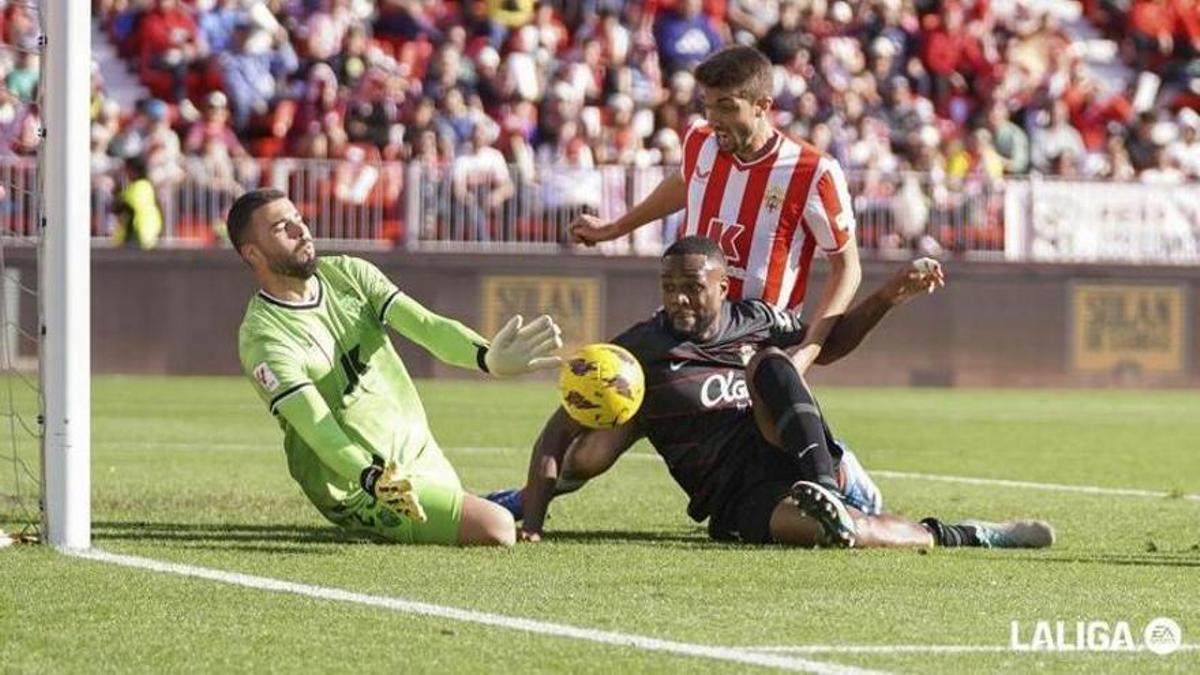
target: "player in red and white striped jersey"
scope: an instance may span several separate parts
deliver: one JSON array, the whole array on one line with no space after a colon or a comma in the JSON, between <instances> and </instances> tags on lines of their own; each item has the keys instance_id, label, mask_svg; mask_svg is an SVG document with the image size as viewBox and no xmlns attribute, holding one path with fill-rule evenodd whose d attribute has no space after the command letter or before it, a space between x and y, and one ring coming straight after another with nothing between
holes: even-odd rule
<instances>
[{"instance_id":1,"label":"player in red and white striped jersey","mask_svg":"<svg viewBox=\"0 0 1200 675\"><path fill-rule=\"evenodd\" d=\"M735 46L718 51L696 68L706 120L693 124L684 138L684 160L680 172L668 176L649 196L611 224L589 215L579 216L571 227L573 240L589 245L620 237L641 226L686 208L678 236L701 235L718 241L727 259L730 276L729 299L760 298L777 307L799 311L805 296L810 268L816 249L821 248L831 267L818 305L808 321L812 327L805 345L793 358L802 375L815 360L828 333L848 307L862 278L854 235L855 224L845 178L837 162L808 143L789 138L771 126L771 66L766 57L751 47Z\"/></svg>"}]
</instances>

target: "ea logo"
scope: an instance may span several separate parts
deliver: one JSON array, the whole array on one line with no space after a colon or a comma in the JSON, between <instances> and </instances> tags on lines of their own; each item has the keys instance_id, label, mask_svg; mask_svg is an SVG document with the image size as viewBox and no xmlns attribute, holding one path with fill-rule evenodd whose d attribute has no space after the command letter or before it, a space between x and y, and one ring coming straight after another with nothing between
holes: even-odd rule
<instances>
[{"instance_id":1,"label":"ea logo","mask_svg":"<svg viewBox=\"0 0 1200 675\"><path fill-rule=\"evenodd\" d=\"M1143 641L1146 649L1158 655L1166 655L1175 651L1180 647L1182 640L1182 629L1177 622L1169 618L1160 618L1153 619L1146 627L1143 634Z\"/></svg>"},{"instance_id":2,"label":"ea logo","mask_svg":"<svg viewBox=\"0 0 1200 675\"><path fill-rule=\"evenodd\" d=\"M714 374L708 377L701 386L700 394L701 402L705 407L710 408L723 404L737 404L740 408L748 403L750 398L748 389L744 379L736 378L733 371L728 371L723 374Z\"/></svg>"}]
</instances>

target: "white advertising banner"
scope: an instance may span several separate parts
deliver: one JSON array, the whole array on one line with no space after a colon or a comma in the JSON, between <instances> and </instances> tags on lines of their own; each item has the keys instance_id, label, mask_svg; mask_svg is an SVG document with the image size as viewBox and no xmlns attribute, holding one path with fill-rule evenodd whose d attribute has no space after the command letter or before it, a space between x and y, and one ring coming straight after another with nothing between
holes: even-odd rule
<instances>
[{"instance_id":1,"label":"white advertising banner","mask_svg":"<svg viewBox=\"0 0 1200 675\"><path fill-rule=\"evenodd\" d=\"M1008 252L1008 257L1043 262L1143 262L1183 264L1200 263L1200 184L1173 186L1133 184L1047 181L1033 180L1029 185L1026 218L1009 219L1010 225L1025 220L1023 241L1007 240L1009 245L1017 244L1022 250Z\"/></svg>"}]
</instances>

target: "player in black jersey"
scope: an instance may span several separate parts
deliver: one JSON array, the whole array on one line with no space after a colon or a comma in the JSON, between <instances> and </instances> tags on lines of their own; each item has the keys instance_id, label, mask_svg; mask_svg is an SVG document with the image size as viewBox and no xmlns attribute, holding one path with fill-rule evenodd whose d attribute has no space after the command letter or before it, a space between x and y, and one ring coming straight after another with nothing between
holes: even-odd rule
<instances>
[{"instance_id":1,"label":"player in black jersey","mask_svg":"<svg viewBox=\"0 0 1200 675\"><path fill-rule=\"evenodd\" d=\"M721 250L711 240L689 236L673 244L662 257L662 309L649 320L632 327L613 340L638 357L647 378L644 404L630 423L612 430L590 430L577 425L560 409L548 421L536 443L524 494L523 540L540 539L546 509L552 496L603 472L639 438L646 437L663 458L673 478L689 496L688 515L697 521L709 520L709 535L716 539L809 546L1047 546L1053 539L1052 529L1040 522L945 524L933 518L918 524L892 515L867 515L843 503L836 468L840 453L810 391L790 357L803 340L805 328L797 317L758 300L726 301L728 278ZM890 308L945 284L942 269L928 258L906 267L837 322L816 361L825 365L855 349Z\"/></svg>"}]
</instances>

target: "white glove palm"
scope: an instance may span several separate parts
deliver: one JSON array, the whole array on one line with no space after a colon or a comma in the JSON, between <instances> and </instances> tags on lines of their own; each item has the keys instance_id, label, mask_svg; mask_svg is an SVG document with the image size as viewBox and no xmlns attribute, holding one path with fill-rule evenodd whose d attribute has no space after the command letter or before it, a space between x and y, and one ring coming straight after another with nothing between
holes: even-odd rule
<instances>
[{"instance_id":1,"label":"white glove palm","mask_svg":"<svg viewBox=\"0 0 1200 675\"><path fill-rule=\"evenodd\" d=\"M522 315L514 315L494 336L484 358L489 372L497 376L517 375L543 369L556 368L561 364L561 357L550 354L562 346L561 331L550 316L544 315L524 326Z\"/></svg>"}]
</instances>

